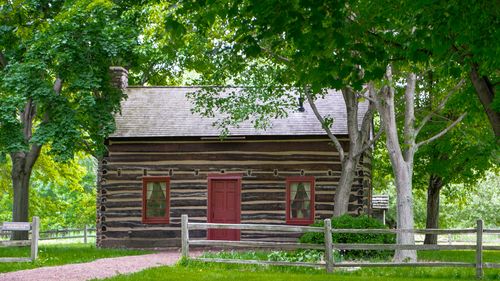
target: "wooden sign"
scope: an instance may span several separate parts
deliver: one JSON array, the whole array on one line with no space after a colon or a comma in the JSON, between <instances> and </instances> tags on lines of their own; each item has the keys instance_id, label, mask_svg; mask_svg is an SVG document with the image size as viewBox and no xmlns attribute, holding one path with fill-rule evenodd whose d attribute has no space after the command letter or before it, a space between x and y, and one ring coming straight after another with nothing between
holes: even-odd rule
<instances>
[{"instance_id":1,"label":"wooden sign","mask_svg":"<svg viewBox=\"0 0 500 281\"><path fill-rule=\"evenodd\" d=\"M4 222L1 229L4 231L27 231L31 229L31 224L28 222Z\"/></svg>"}]
</instances>

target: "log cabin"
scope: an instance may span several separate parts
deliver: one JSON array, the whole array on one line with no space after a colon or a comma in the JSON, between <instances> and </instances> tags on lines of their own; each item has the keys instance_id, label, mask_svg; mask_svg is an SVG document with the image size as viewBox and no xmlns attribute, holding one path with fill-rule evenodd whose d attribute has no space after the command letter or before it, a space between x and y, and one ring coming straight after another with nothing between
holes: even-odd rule
<instances>
[{"instance_id":1,"label":"log cabin","mask_svg":"<svg viewBox=\"0 0 500 281\"><path fill-rule=\"evenodd\" d=\"M249 123L244 123L236 128L231 128L229 136L223 140L219 139L220 132L212 123L217 119L202 117L191 112L192 103L185 97L187 93L194 92L197 88L187 87L127 87L127 71L122 68L114 68L115 81L129 97L121 103L121 114L116 116L116 131L106 140L107 154L100 160L99 168L97 204L97 245L101 247L123 247L130 248L171 247L180 245L180 214L187 214L192 222L256 223L303 225L332 216L335 189L340 177L341 169L339 155L309 106L304 104L302 109L289 112L287 118L272 120L268 130L257 130ZM349 212L353 214L369 213L371 206L371 192L370 153L365 153L358 166L350 198ZM332 129L344 146L348 146L345 105L340 92L329 91L325 98L318 102L317 107L322 114L329 114L335 119ZM288 234L252 232L248 231L211 230L207 231L190 231L190 237L197 238L232 240L290 241L297 238ZM359 113L360 121L368 106L362 103Z\"/></svg>"}]
</instances>

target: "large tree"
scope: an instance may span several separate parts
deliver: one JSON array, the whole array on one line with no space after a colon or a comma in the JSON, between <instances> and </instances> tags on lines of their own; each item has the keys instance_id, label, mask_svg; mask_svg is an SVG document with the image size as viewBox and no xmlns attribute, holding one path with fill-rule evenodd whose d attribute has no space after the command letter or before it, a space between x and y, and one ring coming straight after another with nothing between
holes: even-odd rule
<instances>
[{"instance_id":1,"label":"large tree","mask_svg":"<svg viewBox=\"0 0 500 281\"><path fill-rule=\"evenodd\" d=\"M74 1L56 0L52 1L3 1L0 8L0 155L9 154L12 165L11 175L13 188L13 198L12 221L28 221L29 183L33 167L39 156L43 146L49 145L49 153L59 160L71 159L76 151L83 150L95 152L102 148L104 138L114 129L113 114L119 110L119 103L125 97L121 91L110 86L109 66L123 62L121 58L130 57L127 53L135 43L137 37L124 12L111 1L74 0ZM14 239L24 239L28 233L18 232Z\"/></svg>"},{"instance_id":2,"label":"large tree","mask_svg":"<svg viewBox=\"0 0 500 281\"><path fill-rule=\"evenodd\" d=\"M418 82L422 80L422 75L417 76L413 71L422 69L414 66L407 70L400 70L398 75L394 76L391 64L387 69L386 78L377 92L372 82L369 87L370 97L374 102L380 115L381 124L384 128L386 139L386 145L391 163L395 181L397 198L397 228L405 230L414 229L413 190L413 177L416 152L422 147L436 140L444 135L459 123L467 115L466 111L454 120L449 120L434 135L418 138L419 134L432 117L435 112L441 112L450 97L462 84L463 79L439 102L439 106L432 112L427 113L423 118L417 121L416 108L417 96L423 94ZM398 250L395 254L395 261L416 260L416 250ZM397 244L414 244L414 234L410 232L401 232L397 234ZM402 116L402 126L398 127L397 116ZM402 101L400 106L396 106L399 97ZM399 86L404 83L404 88Z\"/></svg>"},{"instance_id":3,"label":"large tree","mask_svg":"<svg viewBox=\"0 0 500 281\"><path fill-rule=\"evenodd\" d=\"M254 121L257 127L266 127L269 118L283 118L289 109L298 107L298 99L307 99L339 154L342 171L335 193L334 215L339 216L347 212L350 192L357 165L364 151L370 148L371 121L375 107L371 104L363 117L362 123L358 121L359 105L363 95L362 88L363 82L377 76L382 77L384 67L376 63L385 54L381 45L360 42L362 29L357 21L352 21L351 16L357 7L343 3L317 2L285 3L281 1L270 0L257 3L253 1L235 1L230 3L215 1L209 3L185 1L176 18L182 24L182 32L191 31L183 38L189 38L188 46L197 50L190 64L202 78L195 82L207 85L250 85L222 98L214 88L204 89L204 95L194 95L197 110L205 115L213 115L214 110L223 112L228 116L219 122L227 131L227 127L249 119ZM328 116L323 116L316 108L315 103L331 88L341 90L346 106L348 131L350 136L348 149L344 148L330 128L335 125ZM373 63L365 65L364 58L373 58Z\"/></svg>"},{"instance_id":4,"label":"large tree","mask_svg":"<svg viewBox=\"0 0 500 281\"><path fill-rule=\"evenodd\" d=\"M429 94L432 98L419 107L420 111L424 113L432 112L432 116L427 126L423 128L421 135L429 137L442 129L443 124L457 118L464 112L468 113L456 130L452 130L436 141L420 149L416 156L420 160L415 162L415 176L414 180L415 188L426 190L427 196L426 221L426 228L433 229L439 228L440 199L442 192L450 201L457 197L464 196L476 187L479 181L485 177L486 172L499 162L497 153L498 149L493 132L481 104L474 96L474 92L471 85L452 95L440 114L434 110L439 106L438 101L440 93L436 92ZM437 244L437 234L427 234L425 238L425 244ZM446 84L446 81L429 81L431 85L431 91L439 91L435 84Z\"/></svg>"}]
</instances>

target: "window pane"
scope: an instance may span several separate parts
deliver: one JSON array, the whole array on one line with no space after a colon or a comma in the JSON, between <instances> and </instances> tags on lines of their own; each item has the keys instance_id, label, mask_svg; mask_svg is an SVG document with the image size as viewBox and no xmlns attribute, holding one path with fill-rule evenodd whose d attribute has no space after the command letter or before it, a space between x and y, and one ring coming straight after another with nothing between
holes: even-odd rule
<instances>
[{"instance_id":1,"label":"window pane","mask_svg":"<svg viewBox=\"0 0 500 281\"><path fill-rule=\"evenodd\" d=\"M291 215L290 213L291 218L302 219L310 219L310 214L311 186L310 182L295 182L290 184L290 205Z\"/></svg>"},{"instance_id":2,"label":"window pane","mask_svg":"<svg viewBox=\"0 0 500 281\"><path fill-rule=\"evenodd\" d=\"M147 217L165 217L166 213L166 182L148 182L147 185L147 197L146 201L147 207Z\"/></svg>"}]
</instances>

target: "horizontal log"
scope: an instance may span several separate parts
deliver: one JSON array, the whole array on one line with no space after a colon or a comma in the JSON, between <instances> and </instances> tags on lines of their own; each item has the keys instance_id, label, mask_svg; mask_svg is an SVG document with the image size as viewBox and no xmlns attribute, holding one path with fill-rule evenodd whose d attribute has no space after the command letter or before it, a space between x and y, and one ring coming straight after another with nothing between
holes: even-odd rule
<instances>
[{"instance_id":1,"label":"horizontal log","mask_svg":"<svg viewBox=\"0 0 500 281\"><path fill-rule=\"evenodd\" d=\"M500 268L500 263L490 263L486 262L488 263L483 263L483 267L486 268Z\"/></svg>"},{"instance_id":2,"label":"horizontal log","mask_svg":"<svg viewBox=\"0 0 500 281\"><path fill-rule=\"evenodd\" d=\"M392 262L379 262L369 263L357 262L353 263L349 262L350 263L335 263L333 267L475 267L475 263L457 262L409 262L405 263L405 262L400 263Z\"/></svg>"},{"instance_id":3,"label":"horizontal log","mask_svg":"<svg viewBox=\"0 0 500 281\"><path fill-rule=\"evenodd\" d=\"M454 250L475 249L476 245L426 245L428 244L420 245L414 245L406 244L408 245L398 244L335 244L334 242L333 247L334 249L343 250Z\"/></svg>"},{"instance_id":4,"label":"horizontal log","mask_svg":"<svg viewBox=\"0 0 500 281\"><path fill-rule=\"evenodd\" d=\"M483 250L496 250L496 251L500 250L500 246L493 246L485 245L484 247L483 245Z\"/></svg>"},{"instance_id":5,"label":"horizontal log","mask_svg":"<svg viewBox=\"0 0 500 281\"><path fill-rule=\"evenodd\" d=\"M241 240L244 241L254 241L273 242L279 242L292 243L296 242L298 238L296 237L258 237L260 238L254 237L245 237L241 236Z\"/></svg>"},{"instance_id":6,"label":"horizontal log","mask_svg":"<svg viewBox=\"0 0 500 281\"><path fill-rule=\"evenodd\" d=\"M184 207L203 206L207 207L207 199L193 200L179 199L181 200L171 200L170 205L172 207Z\"/></svg>"},{"instance_id":7,"label":"horizontal log","mask_svg":"<svg viewBox=\"0 0 500 281\"><path fill-rule=\"evenodd\" d=\"M175 230L159 230L137 231L133 230L127 231L106 231L105 234L107 238L131 238L129 239L137 238L160 239L176 238L180 238L181 233L180 232L180 227ZM206 238L206 230L198 230L196 231L190 231L190 237L195 238Z\"/></svg>"},{"instance_id":8,"label":"horizontal log","mask_svg":"<svg viewBox=\"0 0 500 281\"><path fill-rule=\"evenodd\" d=\"M31 240L12 240L14 241L9 240L7 241L0 241L0 246L7 246L5 247L14 246L26 246L31 245Z\"/></svg>"},{"instance_id":9,"label":"horizontal log","mask_svg":"<svg viewBox=\"0 0 500 281\"><path fill-rule=\"evenodd\" d=\"M136 200L132 201L124 201L114 202L108 201L105 203L101 203L100 206L103 206L107 208L114 208L121 207L119 208L132 207L142 207L142 201L139 201Z\"/></svg>"},{"instance_id":10,"label":"horizontal log","mask_svg":"<svg viewBox=\"0 0 500 281\"><path fill-rule=\"evenodd\" d=\"M275 141L251 142L247 140L243 142L226 142L209 143L205 142L187 143L160 143L146 142L147 146L143 143L113 143L107 146L110 152L195 152L217 151L220 152L228 151L269 152L298 151L335 151L328 140L324 140L301 142L293 140L287 141ZM347 141L344 145L348 146Z\"/></svg>"},{"instance_id":11,"label":"horizontal log","mask_svg":"<svg viewBox=\"0 0 500 281\"><path fill-rule=\"evenodd\" d=\"M494 234L500 234L500 229L485 229L484 228L483 233Z\"/></svg>"},{"instance_id":12,"label":"horizontal log","mask_svg":"<svg viewBox=\"0 0 500 281\"><path fill-rule=\"evenodd\" d=\"M313 267L324 267L325 265L321 263L315 263L297 262L293 262L271 261L252 260L230 259L224 259L204 258L197 258L193 259L193 260L205 262L226 263L237 264L242 264L263 265L286 266L290 266Z\"/></svg>"},{"instance_id":13,"label":"horizontal log","mask_svg":"<svg viewBox=\"0 0 500 281\"><path fill-rule=\"evenodd\" d=\"M149 238L156 239L175 238L180 237L180 230L178 233L174 231L168 231L153 230L149 231L106 231L106 236L110 238Z\"/></svg>"},{"instance_id":14,"label":"horizontal log","mask_svg":"<svg viewBox=\"0 0 500 281\"><path fill-rule=\"evenodd\" d=\"M396 233L400 232L405 233L413 233L424 234L428 233L431 234L443 234L466 233L475 233L476 229L332 229L332 233L350 233L373 234L381 234Z\"/></svg>"},{"instance_id":15,"label":"horizontal log","mask_svg":"<svg viewBox=\"0 0 500 281\"><path fill-rule=\"evenodd\" d=\"M285 208L285 204L284 202L282 203L275 203L255 204L243 204L241 205L241 209L242 211L251 210L284 210Z\"/></svg>"},{"instance_id":16,"label":"horizontal log","mask_svg":"<svg viewBox=\"0 0 500 281\"><path fill-rule=\"evenodd\" d=\"M120 193L115 193L111 194L101 195L101 198L106 198L107 200L118 199L125 199L142 198L142 190L138 190L134 192L129 192L125 191Z\"/></svg>"},{"instance_id":17,"label":"horizontal log","mask_svg":"<svg viewBox=\"0 0 500 281\"><path fill-rule=\"evenodd\" d=\"M242 191L250 190L254 189L258 190L265 189L269 189L284 190L286 187L286 179L271 180L258 178L254 178L251 180L243 180L242 185ZM129 180L123 181L124 180L116 181L108 181L100 186L108 191L142 191L142 179L138 179L133 181ZM186 189L196 189L207 190L207 179L200 179L177 180L171 179L171 191L182 191ZM331 181L325 178L325 181L316 180L315 185L315 191L329 191L334 192L335 188L338 184L338 181ZM357 192L365 187L361 185L353 184L353 192Z\"/></svg>"},{"instance_id":18,"label":"horizontal log","mask_svg":"<svg viewBox=\"0 0 500 281\"><path fill-rule=\"evenodd\" d=\"M133 181L135 182L123 183L116 183L118 184L110 183L100 184L101 188L105 189L108 191L142 191L142 182L138 181Z\"/></svg>"},{"instance_id":19,"label":"horizontal log","mask_svg":"<svg viewBox=\"0 0 500 281\"><path fill-rule=\"evenodd\" d=\"M171 209L170 212L171 218L174 217L179 217L183 214L187 214L190 217L195 217L206 216L207 212L207 210L205 209L194 209L186 208L184 209Z\"/></svg>"},{"instance_id":20,"label":"horizontal log","mask_svg":"<svg viewBox=\"0 0 500 281\"><path fill-rule=\"evenodd\" d=\"M32 261L31 258L19 258L13 257L5 258L7 257L3 257L1 258L0 259L0 263L3 262L30 262Z\"/></svg>"},{"instance_id":21,"label":"horizontal log","mask_svg":"<svg viewBox=\"0 0 500 281\"><path fill-rule=\"evenodd\" d=\"M275 220L285 222L285 213L281 214L241 214L241 220L245 223L249 223L244 221L252 220Z\"/></svg>"},{"instance_id":22,"label":"horizontal log","mask_svg":"<svg viewBox=\"0 0 500 281\"><path fill-rule=\"evenodd\" d=\"M193 223L189 222L188 225L188 229L229 229L252 230L273 231L294 232L298 232L302 233L311 232L323 232L323 228L319 227L302 226L280 225L253 224L232 224L210 223Z\"/></svg>"},{"instance_id":23,"label":"horizontal log","mask_svg":"<svg viewBox=\"0 0 500 281\"><path fill-rule=\"evenodd\" d=\"M177 189L176 188L174 192L172 189L170 193L171 197L171 198L184 197L204 197L206 198L208 193L206 192L208 191L184 191Z\"/></svg>"},{"instance_id":24,"label":"horizontal log","mask_svg":"<svg viewBox=\"0 0 500 281\"><path fill-rule=\"evenodd\" d=\"M272 162L274 161L262 162L257 161L253 162L226 161L219 163L214 161L200 162L200 163L185 161L181 164L178 162L161 161L157 162L146 162L142 163L138 162L126 162L118 164L113 164L103 165L102 168L111 170L120 168L123 169L135 169L140 170L144 169L153 170L160 170L162 169L167 171L171 169L178 170L184 170L205 169L209 168L209 171L216 173L222 169L226 169L228 173L233 169L237 171L244 171L248 169L257 169L273 171L274 169L278 169L280 171L292 171L296 172L303 168L304 171L313 170L340 170L341 166L339 164L328 162L316 162L310 161L306 162L292 161Z\"/></svg>"},{"instance_id":25,"label":"horizontal log","mask_svg":"<svg viewBox=\"0 0 500 281\"><path fill-rule=\"evenodd\" d=\"M112 209L102 212L101 211L101 216L103 216L107 218L111 218L130 217L141 217L142 215L142 211L141 209L135 210L128 210L114 211Z\"/></svg>"},{"instance_id":26,"label":"horizontal log","mask_svg":"<svg viewBox=\"0 0 500 281\"><path fill-rule=\"evenodd\" d=\"M109 227L121 227L136 228L141 227L145 228L152 227L157 227L157 225L143 224L142 221L109 221L107 220L101 224L104 226Z\"/></svg>"},{"instance_id":27,"label":"horizontal log","mask_svg":"<svg viewBox=\"0 0 500 281\"><path fill-rule=\"evenodd\" d=\"M191 154L187 153L179 154L137 154L131 155L123 154L110 156L106 158L108 164L112 163L114 164L122 162L138 162L161 161L187 161L185 160L194 161L235 161L233 160L242 161L288 161L292 160L297 161L325 161L340 162L338 155L331 155L326 152L323 154L296 154L292 153L282 154L262 154L257 151L247 154L243 153L235 154L222 152L213 154L207 153L195 153Z\"/></svg>"},{"instance_id":28,"label":"horizontal log","mask_svg":"<svg viewBox=\"0 0 500 281\"><path fill-rule=\"evenodd\" d=\"M292 242L296 242L298 237L302 236L301 235L300 233L278 232L280 233L259 232L250 232L247 230L242 230L241 233L241 239L244 240L248 240L267 239L276 242L276 240L282 240L283 238L293 240Z\"/></svg>"},{"instance_id":29,"label":"horizontal log","mask_svg":"<svg viewBox=\"0 0 500 281\"><path fill-rule=\"evenodd\" d=\"M51 237L39 238L39 240L52 240L67 239L82 238L86 237L82 235L77 235L75 236L63 236ZM87 238L92 237L97 237L94 235L88 235L86 236Z\"/></svg>"},{"instance_id":30,"label":"horizontal log","mask_svg":"<svg viewBox=\"0 0 500 281\"><path fill-rule=\"evenodd\" d=\"M106 160L118 156L155 155L165 155L166 157L170 156L183 155L193 155L197 154L210 155L252 155L256 153L260 155L277 156L298 155L309 156L314 155L319 156L338 157L339 153L332 151L314 151L302 150L268 151L270 152L262 151L248 151L236 150L232 151L228 150L222 151L214 151L192 152L178 152L180 151L172 152L132 152L121 151L110 152L104 159ZM370 164L367 161L366 164Z\"/></svg>"},{"instance_id":31,"label":"horizontal log","mask_svg":"<svg viewBox=\"0 0 500 281\"><path fill-rule=\"evenodd\" d=\"M279 200L284 201L286 197L286 192L287 191L283 190L279 192L254 193L242 193L241 198L242 202L248 201L261 200Z\"/></svg>"},{"instance_id":32,"label":"horizontal log","mask_svg":"<svg viewBox=\"0 0 500 281\"><path fill-rule=\"evenodd\" d=\"M310 249L323 250L325 246L318 244L292 243L276 242L271 242L249 241L235 241L213 240L189 240L189 245L199 246L224 247L237 247L260 248L287 249L287 250L304 249Z\"/></svg>"},{"instance_id":33,"label":"horizontal log","mask_svg":"<svg viewBox=\"0 0 500 281\"><path fill-rule=\"evenodd\" d=\"M160 239L154 239L140 240L129 238L124 239L122 238L115 239L115 238L102 239L100 247L105 248L141 248L139 249L148 248L155 248L176 247L180 247L180 238Z\"/></svg>"}]
</instances>

